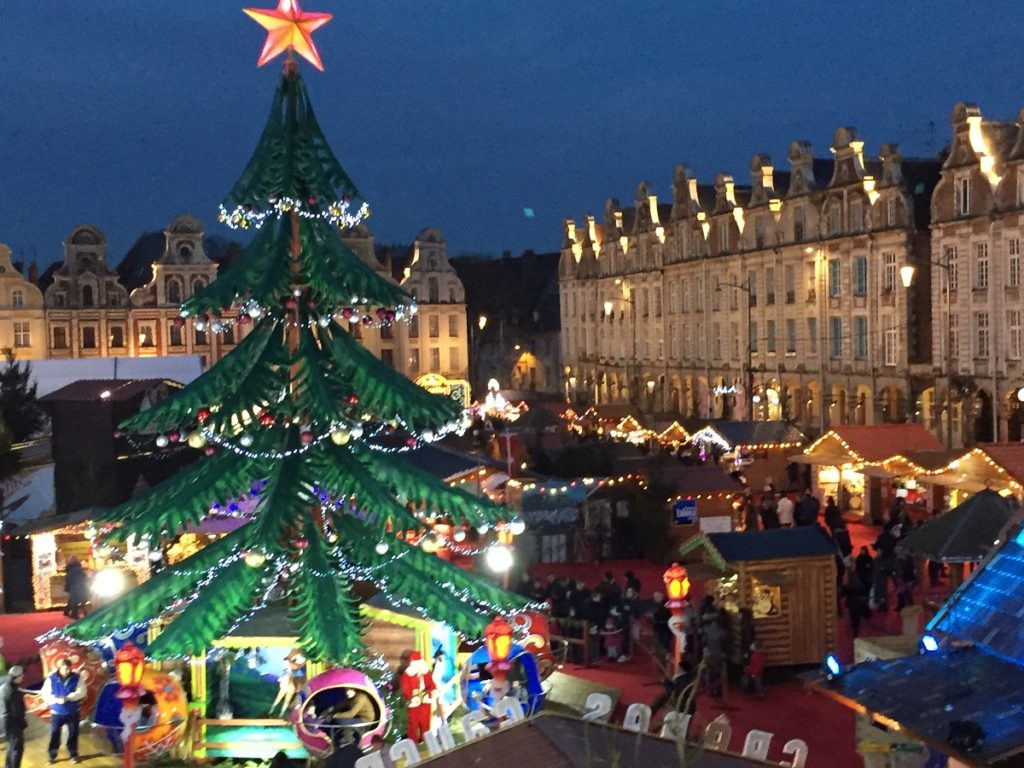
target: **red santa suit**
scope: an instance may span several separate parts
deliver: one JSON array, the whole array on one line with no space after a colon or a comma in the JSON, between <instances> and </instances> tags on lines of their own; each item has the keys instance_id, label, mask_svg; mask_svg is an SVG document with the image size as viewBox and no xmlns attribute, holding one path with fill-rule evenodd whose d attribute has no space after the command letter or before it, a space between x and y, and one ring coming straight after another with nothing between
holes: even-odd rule
<instances>
[{"instance_id":1,"label":"red santa suit","mask_svg":"<svg viewBox=\"0 0 1024 768\"><path fill-rule=\"evenodd\" d=\"M407 737L417 742L422 742L424 734L430 729L431 721L433 693L436 687L429 666L418 651L410 654L410 662L400 681L403 695L407 702L408 722Z\"/></svg>"}]
</instances>

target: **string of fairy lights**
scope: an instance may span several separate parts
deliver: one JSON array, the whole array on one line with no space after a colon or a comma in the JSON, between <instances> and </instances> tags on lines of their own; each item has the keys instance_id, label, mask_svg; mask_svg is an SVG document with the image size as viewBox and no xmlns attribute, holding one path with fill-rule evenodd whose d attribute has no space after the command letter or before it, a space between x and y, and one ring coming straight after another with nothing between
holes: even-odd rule
<instances>
[{"instance_id":1,"label":"string of fairy lights","mask_svg":"<svg viewBox=\"0 0 1024 768\"><path fill-rule=\"evenodd\" d=\"M353 210L352 200L345 198L329 203L323 207L315 200L305 202L288 196L268 198L267 207L261 207L250 204L240 205L229 211L226 206L220 204L218 212L218 221L233 229L239 230L259 229L272 217L281 218L294 212L303 219L321 219L340 229L348 229L358 226L370 216L369 203L363 202Z\"/></svg>"}]
</instances>

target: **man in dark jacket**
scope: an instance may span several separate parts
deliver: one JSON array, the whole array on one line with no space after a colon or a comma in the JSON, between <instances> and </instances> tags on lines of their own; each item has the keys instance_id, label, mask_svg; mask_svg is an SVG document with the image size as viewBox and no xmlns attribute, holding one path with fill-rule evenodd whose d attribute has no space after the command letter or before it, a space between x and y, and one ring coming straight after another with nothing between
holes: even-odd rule
<instances>
[{"instance_id":1,"label":"man in dark jacket","mask_svg":"<svg viewBox=\"0 0 1024 768\"><path fill-rule=\"evenodd\" d=\"M24 673L22 667L14 664L9 671L9 677L0 689L0 707L2 711L0 722L7 742L6 753L6 768L20 768L24 750L24 732L27 727L25 702L20 686L22 682Z\"/></svg>"}]
</instances>

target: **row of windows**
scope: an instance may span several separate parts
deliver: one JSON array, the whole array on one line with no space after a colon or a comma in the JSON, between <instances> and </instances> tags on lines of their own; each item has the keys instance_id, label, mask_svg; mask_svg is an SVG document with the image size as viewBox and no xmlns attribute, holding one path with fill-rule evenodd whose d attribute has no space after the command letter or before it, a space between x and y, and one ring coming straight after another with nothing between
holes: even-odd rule
<instances>
[{"instance_id":1,"label":"row of windows","mask_svg":"<svg viewBox=\"0 0 1024 768\"><path fill-rule=\"evenodd\" d=\"M976 290L986 290L998 264L994 265L990 257L989 244L986 242L974 243L973 252L973 269L971 277L971 287ZM1021 255L1020 238L1011 238L1006 241L1006 254L1003 267L1004 287L1017 288L1021 286ZM955 246L947 246L943 251L942 259L939 263L945 273L949 290L955 291L960 289L961 258L959 248Z\"/></svg>"},{"instance_id":2,"label":"row of windows","mask_svg":"<svg viewBox=\"0 0 1024 768\"><path fill-rule=\"evenodd\" d=\"M97 306L96 288L88 284L80 286L79 293L80 307L92 307ZM106 306L116 307L123 306L125 302L124 290L113 286L108 288L106 295ZM57 307L68 306L67 291L62 288L52 292L53 304Z\"/></svg>"},{"instance_id":3,"label":"row of windows","mask_svg":"<svg viewBox=\"0 0 1024 768\"><path fill-rule=\"evenodd\" d=\"M433 347L428 350L430 364L428 372L441 372L441 352L440 348ZM417 374L421 372L420 349L411 349L409 357L409 374ZM454 371L460 370L460 352L459 347L449 347L449 370ZM381 361L394 368L394 349L381 349Z\"/></svg>"},{"instance_id":4,"label":"row of windows","mask_svg":"<svg viewBox=\"0 0 1024 768\"><path fill-rule=\"evenodd\" d=\"M142 349L150 349L158 347L154 324L141 322L138 326L138 347ZM79 329L79 349L98 349L98 327L93 325L82 325ZM113 349L122 349L126 347L126 327L119 325L108 326L107 347ZM185 346L185 328L175 325L173 321L167 324L167 345L172 348ZM51 331L51 343L53 349L61 350L69 348L69 328L62 326L54 326ZM221 335L221 343L226 346L235 344L234 328L226 325ZM193 346L205 346L210 343L208 332L195 330Z\"/></svg>"},{"instance_id":5,"label":"row of windows","mask_svg":"<svg viewBox=\"0 0 1024 768\"><path fill-rule=\"evenodd\" d=\"M802 343L805 355L816 356L819 348L819 327L817 318L807 318L802 325L797 319L786 319L782 324L770 319L762 325L751 320L749 331L749 350L753 357L760 353L796 355ZM857 360L867 360L871 352L867 316L854 316L847 348L847 330L841 317L830 317L827 328L828 336L821 340L830 358L841 359L845 352ZM667 329L667 347L672 359L704 359L707 353L705 328L702 323L691 323L680 327L671 324ZM741 361L743 342L738 323L725 324L713 323L710 328L711 359L722 361L724 348L731 338L731 360ZM883 359L886 366L899 365L900 333L895 317L883 318L884 327L881 333ZM635 340L635 357L639 360L665 360L665 342L644 337ZM577 327L567 339L567 353L571 359L580 350L585 357L595 346L596 338ZM613 344L610 359L616 359L619 351L628 357L633 356L627 346ZM801 337L801 327L806 335Z\"/></svg>"},{"instance_id":6,"label":"row of windows","mask_svg":"<svg viewBox=\"0 0 1024 768\"><path fill-rule=\"evenodd\" d=\"M954 211L957 216L967 216L972 214L972 174L969 170L957 175L954 180ZM1017 173L1017 206L1024 206L1024 166L1019 166Z\"/></svg>"},{"instance_id":7,"label":"row of windows","mask_svg":"<svg viewBox=\"0 0 1024 768\"><path fill-rule=\"evenodd\" d=\"M993 342L991 315L988 311L973 313L973 327L974 342L973 357L982 360L990 358L993 353L1003 353L1008 360L1020 360L1024 355L1024 311L1017 309L1006 310L1006 326L1005 347L1000 351ZM953 315L949 317L948 340L949 358L956 359L960 357L960 340L959 315Z\"/></svg>"},{"instance_id":8,"label":"row of windows","mask_svg":"<svg viewBox=\"0 0 1024 768\"><path fill-rule=\"evenodd\" d=\"M460 315L448 315L447 334L449 338L459 338L461 334L460 330L464 321L464 317ZM430 338L440 338L441 323L439 315L429 315L428 320L428 334ZM420 338L419 315L414 315L408 323L408 338L413 339ZM394 339L393 326L381 326L381 339Z\"/></svg>"}]
</instances>

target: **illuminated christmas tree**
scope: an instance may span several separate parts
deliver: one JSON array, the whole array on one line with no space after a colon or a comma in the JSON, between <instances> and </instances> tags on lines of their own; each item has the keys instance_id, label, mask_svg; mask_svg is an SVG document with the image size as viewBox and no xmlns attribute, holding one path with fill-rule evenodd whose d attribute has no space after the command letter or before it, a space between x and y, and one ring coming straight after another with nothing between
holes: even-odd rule
<instances>
[{"instance_id":1,"label":"illuminated christmas tree","mask_svg":"<svg viewBox=\"0 0 1024 768\"><path fill-rule=\"evenodd\" d=\"M208 455L164 483L103 514L98 521L118 524L116 536L158 545L205 518L212 509L246 496L259 499L251 520L194 555L163 570L124 597L66 628L70 636L86 641L161 617L170 621L147 652L156 659L199 653L264 604L275 587L287 595L303 648L311 659L347 664L365 653L362 621L352 587L358 581L373 582L396 603L410 605L469 636L478 636L494 614L522 607L522 600L412 544L435 515L467 529L509 524L509 511L449 486L404 460L401 452L460 427L461 411L455 402L426 392L367 352L349 333L356 326L385 326L415 313L414 299L373 272L342 241L338 229L357 225L369 212L358 191L333 154L317 122L291 50L323 69L308 34L331 17L301 12L294 0L281 0L277 11L245 11L270 30L260 65L286 50L290 53L256 152L221 209L221 220L233 227L258 230L252 241L218 279L185 302L180 313L200 331L219 333L232 324L252 327L236 349L191 384L122 425L126 432L147 435L159 448L183 439Z\"/></svg>"}]
</instances>

